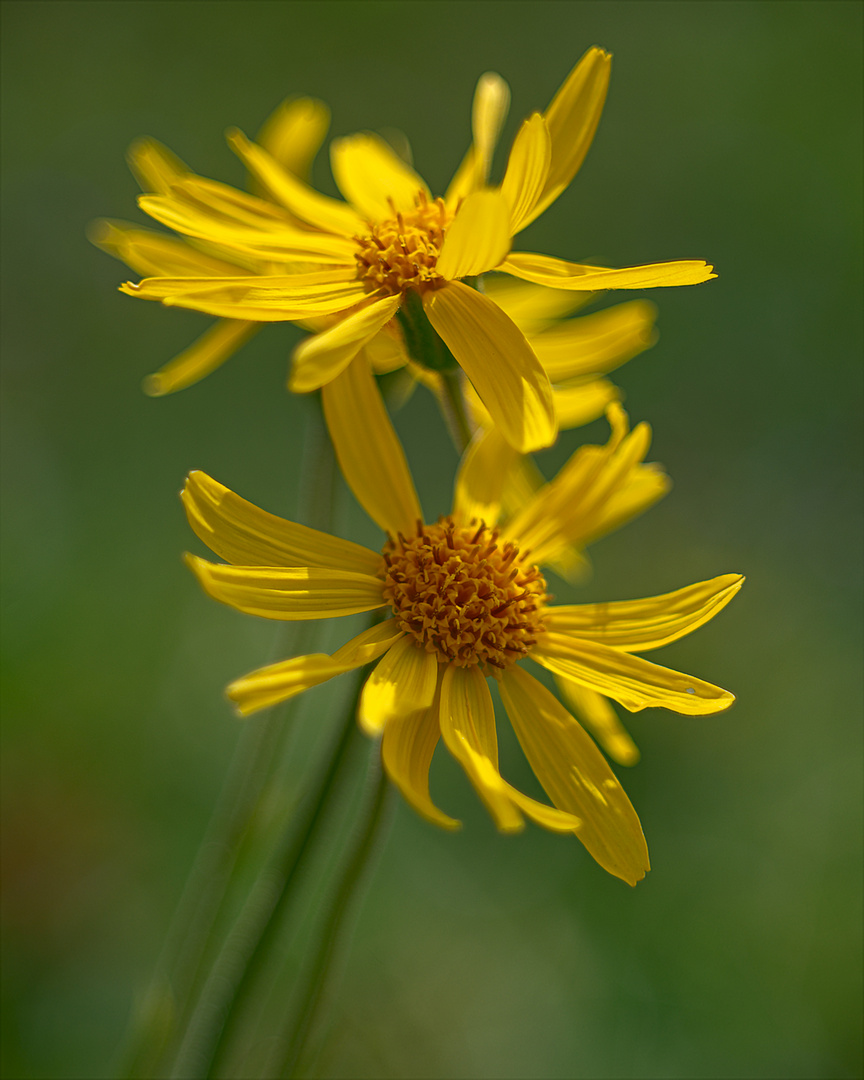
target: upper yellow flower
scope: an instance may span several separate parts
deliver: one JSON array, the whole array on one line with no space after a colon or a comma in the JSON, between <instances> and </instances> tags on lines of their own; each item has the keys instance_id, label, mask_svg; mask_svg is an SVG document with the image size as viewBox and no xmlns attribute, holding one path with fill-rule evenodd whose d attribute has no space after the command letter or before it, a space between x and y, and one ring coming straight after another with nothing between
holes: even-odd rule
<instances>
[{"instance_id":1,"label":"upper yellow flower","mask_svg":"<svg viewBox=\"0 0 864 1080\"><path fill-rule=\"evenodd\" d=\"M678 639L714 617L741 587L741 575L728 574L666 595L635 601L553 607L538 566L565 547L592 539L641 510L663 491L654 467L642 464L651 434L643 423L628 434L624 413L612 408L613 434L607 446L581 447L560 474L510 519L501 521L499 470L491 469L482 436L469 448L458 474L451 515L426 525L403 454L387 422L369 369L354 363L330 400L331 422L362 410L371 411L379 437L355 463L348 478L361 502L389 536L381 553L267 514L201 473L190 474L182 498L196 534L227 563L217 564L190 555L189 562L208 594L245 612L274 619L307 620L391 608L391 617L358 635L333 654L300 656L271 665L234 682L227 691L243 715L274 704L342 673L378 661L361 694L358 721L369 735L383 734L382 757L388 773L410 803L429 821L451 828L458 824L434 805L428 790L428 770L439 736L464 769L502 831L520 830L524 815L551 830L574 833L603 867L633 885L648 869L647 849L636 813L598 748L555 697L517 663L527 657L552 671L561 682L601 699L611 697L631 711L660 705L691 716L725 710L735 700L726 690L633 656ZM498 765L496 727L487 676L494 677L523 750L554 806L528 798L502 778ZM343 452L353 453L363 428L349 420Z\"/></svg>"},{"instance_id":2,"label":"upper yellow flower","mask_svg":"<svg viewBox=\"0 0 864 1080\"><path fill-rule=\"evenodd\" d=\"M564 190L583 161L600 117L608 83L610 56L596 47L584 55L543 114L536 113L522 124L511 150L502 183L489 187L488 168L509 95L498 76L483 76L473 107L474 144L443 198L434 198L422 178L381 138L367 132L336 140L331 145L331 167L346 203L321 195L236 129L228 133L229 143L268 195L269 202L187 173L176 175L162 193L144 196L139 203L148 214L196 242L247 264L244 273L235 273L230 262L199 275L153 276L123 289L133 295L249 322L322 320L328 325L295 351L294 389L312 390L329 382L397 315L440 350L442 366L455 357L506 440L523 453L551 444L558 430L549 379L523 332L493 300L463 282L495 269L544 287L580 291L693 284L712 278L711 267L700 261L669 262L616 270L570 263L547 256L511 251L512 239Z\"/></svg>"}]
</instances>

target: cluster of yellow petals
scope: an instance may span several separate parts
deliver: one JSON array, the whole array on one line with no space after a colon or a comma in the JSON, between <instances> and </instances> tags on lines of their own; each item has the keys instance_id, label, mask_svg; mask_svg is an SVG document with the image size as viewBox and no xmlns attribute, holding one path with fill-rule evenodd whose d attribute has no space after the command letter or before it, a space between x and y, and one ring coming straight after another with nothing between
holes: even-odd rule
<instances>
[{"instance_id":1,"label":"cluster of yellow petals","mask_svg":"<svg viewBox=\"0 0 864 1080\"><path fill-rule=\"evenodd\" d=\"M432 525L418 524L417 535L390 540L384 550L384 598L391 604L401 630L411 634L427 652L436 653L440 660L463 668L478 665L503 670L528 654L544 629L541 612L547 599L545 582L537 567L526 563L513 542L499 543L499 532L475 521L465 528L447 517Z\"/></svg>"}]
</instances>

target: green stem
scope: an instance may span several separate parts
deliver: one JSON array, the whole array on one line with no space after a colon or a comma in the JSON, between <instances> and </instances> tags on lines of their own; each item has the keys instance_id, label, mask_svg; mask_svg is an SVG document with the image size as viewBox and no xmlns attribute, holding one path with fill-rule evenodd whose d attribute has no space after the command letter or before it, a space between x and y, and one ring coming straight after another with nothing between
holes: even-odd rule
<instances>
[{"instance_id":1,"label":"green stem","mask_svg":"<svg viewBox=\"0 0 864 1080\"><path fill-rule=\"evenodd\" d=\"M341 779L355 744L362 741L355 719L361 689L369 670L368 666L360 673L356 690L327 763L301 818L287 830L272 868L261 875L210 975L195 1020L181 1049L174 1076L211 1077L218 1075L243 1014L245 1004L270 954L272 945L294 892L294 885L311 856L324 819L327 807Z\"/></svg>"},{"instance_id":2,"label":"green stem","mask_svg":"<svg viewBox=\"0 0 864 1080\"><path fill-rule=\"evenodd\" d=\"M159 1074L178 1037L187 1029L201 989L243 850L254 831L253 824L276 763L284 757L284 742L291 727L287 720L296 702L288 702L285 706L243 726L233 760L171 924L154 977L130 1041L121 1075L133 1078L148 1078ZM327 528L333 515L336 472L335 461L319 407L307 417L303 458L306 487L299 492L300 518L315 527ZM279 627L273 659L297 651L302 632L296 625Z\"/></svg>"},{"instance_id":3,"label":"green stem","mask_svg":"<svg viewBox=\"0 0 864 1080\"><path fill-rule=\"evenodd\" d=\"M371 796L366 807L365 818L356 829L353 849L320 934L317 950L304 981L304 990L289 1026L285 1041L285 1049L276 1068L268 1071L269 1075L282 1078L293 1077L302 1058L315 1022L328 982L328 977L337 948L346 931L345 922L351 908L359 899L359 885L370 870L375 850L383 845L382 827L388 823L392 789L381 765L380 757L376 752L370 765Z\"/></svg>"},{"instance_id":4,"label":"green stem","mask_svg":"<svg viewBox=\"0 0 864 1080\"><path fill-rule=\"evenodd\" d=\"M459 371L440 371L443 395L441 405L451 436L460 455L465 451L473 435L472 425L469 419L462 387L462 382Z\"/></svg>"}]
</instances>

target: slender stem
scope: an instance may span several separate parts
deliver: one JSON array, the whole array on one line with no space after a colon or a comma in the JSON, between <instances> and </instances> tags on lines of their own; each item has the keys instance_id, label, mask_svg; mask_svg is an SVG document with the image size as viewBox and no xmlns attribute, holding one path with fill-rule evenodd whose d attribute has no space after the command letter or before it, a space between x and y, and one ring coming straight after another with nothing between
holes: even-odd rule
<instances>
[{"instance_id":1,"label":"slender stem","mask_svg":"<svg viewBox=\"0 0 864 1080\"><path fill-rule=\"evenodd\" d=\"M468 414L462 387L461 377L458 370L440 371L441 382L443 394L441 402L443 412L452 438L460 454L464 452L473 435L473 430Z\"/></svg>"},{"instance_id":2,"label":"slender stem","mask_svg":"<svg viewBox=\"0 0 864 1080\"><path fill-rule=\"evenodd\" d=\"M286 1035L284 1051L277 1067L267 1073L278 1078L293 1077L303 1056L327 987L329 973L338 946L346 931L345 919L358 899L358 887L369 872L375 847L382 847L382 828L389 820L391 787L382 768L379 755L375 753L369 769L373 790L366 809L365 818L356 832L354 847L319 936L318 947L305 978L299 1007L295 1011Z\"/></svg>"},{"instance_id":3,"label":"slender stem","mask_svg":"<svg viewBox=\"0 0 864 1080\"><path fill-rule=\"evenodd\" d=\"M294 891L296 881L311 856L328 804L341 780L354 745L362 740L355 719L360 690L369 672L368 666L360 674L355 692L320 780L312 789L316 794L309 801L302 816L286 832L271 870L260 877L212 971L202 997L196 1023L192 1026L179 1056L174 1076L211 1077L218 1075L242 1015L245 1002L259 977Z\"/></svg>"},{"instance_id":4,"label":"slender stem","mask_svg":"<svg viewBox=\"0 0 864 1080\"><path fill-rule=\"evenodd\" d=\"M157 969L126 1052L126 1066L120 1073L131 1078L156 1076L179 1033L185 1032L203 983L206 965L234 880L241 851L248 842L253 821L276 763L284 756L282 745L290 728L287 719L296 702L292 701L243 727L233 759L167 935ZM311 525L326 529L333 515L336 472L335 461L319 407L307 415L303 459L306 486L300 492L299 516ZM296 625L280 626L273 653L283 655L297 651L302 632Z\"/></svg>"}]
</instances>

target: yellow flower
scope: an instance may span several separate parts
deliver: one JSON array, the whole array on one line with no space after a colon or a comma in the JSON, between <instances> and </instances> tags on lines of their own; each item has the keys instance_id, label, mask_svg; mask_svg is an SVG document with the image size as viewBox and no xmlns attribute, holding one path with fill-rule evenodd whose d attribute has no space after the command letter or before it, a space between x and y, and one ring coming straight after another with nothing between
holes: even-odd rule
<instances>
[{"instance_id":1,"label":"yellow flower","mask_svg":"<svg viewBox=\"0 0 864 1080\"><path fill-rule=\"evenodd\" d=\"M544 287L578 292L700 283L714 276L703 261L679 261L615 270L570 263L544 255L511 251L512 239L559 196L582 163L599 120L608 84L610 55L595 47L575 67L544 114L536 113L523 123L512 146L502 184L489 187L487 171L509 96L502 79L489 75L480 80L473 115L474 143L443 198L434 198L422 178L380 138L367 132L333 141L330 154L334 176L347 203L318 194L268 152L236 130L229 132L228 142L269 195L269 202L187 173L174 179L163 192L142 197L139 204L149 215L200 244L235 252L250 263L245 273L232 273L230 268L152 277L122 287L129 294L245 322L323 320L327 325L295 350L292 389L313 390L332 380L398 313L441 352L443 364L456 358L507 441L524 453L553 443L558 427L549 378L523 332L496 302L463 282L495 269Z\"/></svg>"},{"instance_id":2,"label":"yellow flower","mask_svg":"<svg viewBox=\"0 0 864 1080\"><path fill-rule=\"evenodd\" d=\"M552 693L517 663L528 657L566 683L598 697L611 697L632 711L659 705L693 716L726 709L734 699L728 691L633 656L676 640L711 619L735 595L743 579L731 573L663 596L627 602L552 607L538 566L562 547L598 536L646 505L645 486L656 470L642 463L651 433L643 423L628 434L624 413L612 408L613 434L607 446L583 446L557 476L514 516L499 523L500 496L480 439L468 451L459 470L451 515L424 525L417 494L367 365L351 364L328 405L349 430L337 453L355 458L348 478L360 501L389 536L381 553L287 521L260 510L199 471L189 476L182 498L193 530L226 564L187 557L206 592L246 613L282 620L319 619L390 608L392 616L361 633L333 654L300 656L265 667L229 685L228 693L243 716L287 699L334 676L377 661L361 694L358 721L368 735L382 735L382 758L389 775L412 806L429 821L451 829L459 825L431 802L428 770L439 736L462 766L502 832L519 831L526 817L553 831L574 833L603 868L633 885L648 869L647 849L636 812L596 745ZM544 805L518 791L500 775L489 676L496 678L504 706L530 764L554 806ZM370 429L378 433L364 455L354 454L358 437L368 439ZM355 417L364 410L382 424L362 425Z\"/></svg>"}]
</instances>

